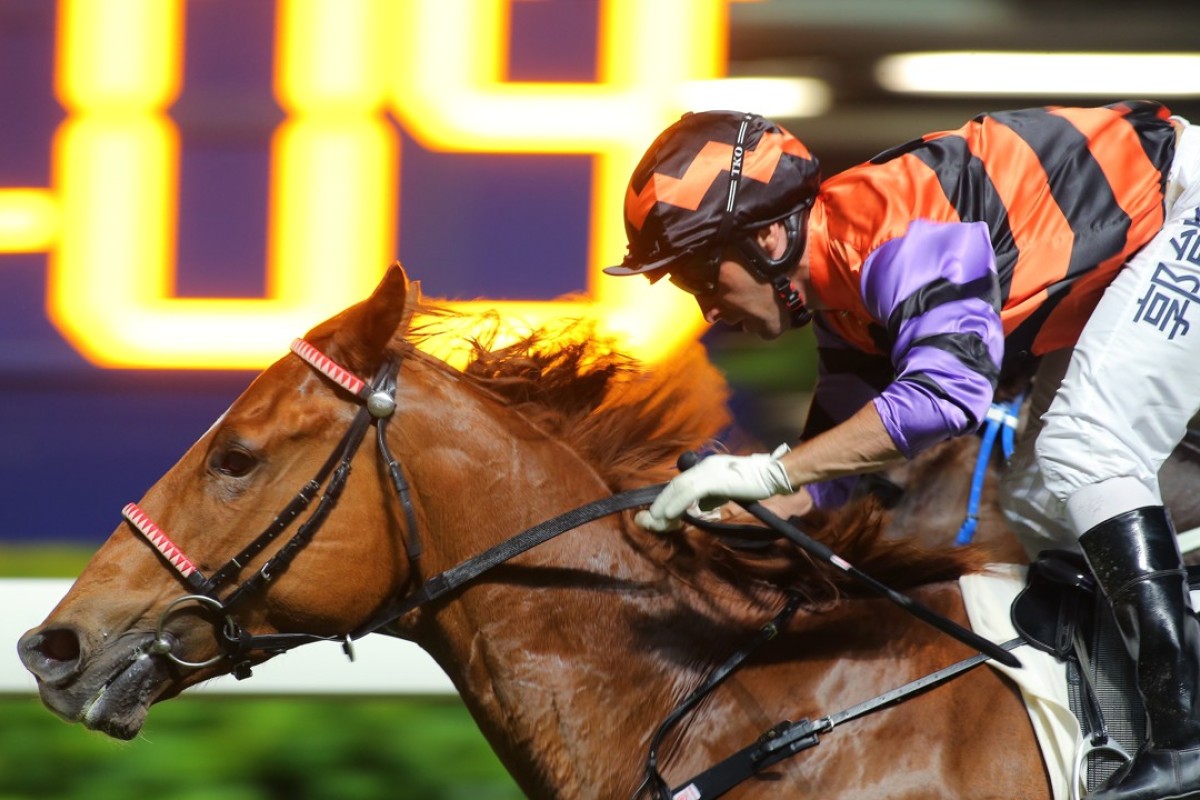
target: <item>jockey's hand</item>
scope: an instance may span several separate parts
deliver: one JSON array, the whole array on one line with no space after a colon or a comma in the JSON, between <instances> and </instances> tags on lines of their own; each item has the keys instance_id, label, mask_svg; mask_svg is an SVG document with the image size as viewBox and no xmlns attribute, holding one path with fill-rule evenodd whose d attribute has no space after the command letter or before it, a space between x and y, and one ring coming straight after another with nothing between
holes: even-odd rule
<instances>
[{"instance_id":1,"label":"jockey's hand","mask_svg":"<svg viewBox=\"0 0 1200 800\"><path fill-rule=\"evenodd\" d=\"M648 530L660 532L679 528L681 515L694 504L707 500L702 506L712 507L728 500L757 501L779 494L794 492L780 459L790 449L785 445L781 445L773 453L742 456L718 455L710 456L678 476L669 483L648 510L638 512L634 522Z\"/></svg>"},{"instance_id":2,"label":"jockey's hand","mask_svg":"<svg viewBox=\"0 0 1200 800\"><path fill-rule=\"evenodd\" d=\"M763 500L760 505L783 520L804 519L816 509L806 486L801 486L792 494L777 495ZM728 503L709 513L696 513L690 510L689 515L705 520L731 525L741 525L765 527L763 522L735 503Z\"/></svg>"},{"instance_id":3,"label":"jockey's hand","mask_svg":"<svg viewBox=\"0 0 1200 800\"><path fill-rule=\"evenodd\" d=\"M792 494L779 495L763 500L761 505L782 519L802 518L812 512L814 508L812 497L805 486L801 486ZM762 524L757 518L738 508L734 515L724 521L735 524L740 522Z\"/></svg>"}]
</instances>

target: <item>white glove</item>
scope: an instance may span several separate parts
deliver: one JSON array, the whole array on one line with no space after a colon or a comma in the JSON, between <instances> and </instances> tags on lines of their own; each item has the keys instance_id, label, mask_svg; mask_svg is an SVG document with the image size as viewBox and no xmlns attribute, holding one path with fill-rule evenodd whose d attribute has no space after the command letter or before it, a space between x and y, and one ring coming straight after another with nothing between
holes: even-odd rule
<instances>
[{"instance_id":1,"label":"white glove","mask_svg":"<svg viewBox=\"0 0 1200 800\"><path fill-rule=\"evenodd\" d=\"M688 508L704 498L720 498L719 503L729 499L747 501L757 501L779 494L790 493L794 490L779 459L791 449L785 443L770 454L755 454L746 456L712 455L673 479L647 510L641 511L635 516L635 523L648 530L662 532L680 527L679 519Z\"/></svg>"}]
</instances>

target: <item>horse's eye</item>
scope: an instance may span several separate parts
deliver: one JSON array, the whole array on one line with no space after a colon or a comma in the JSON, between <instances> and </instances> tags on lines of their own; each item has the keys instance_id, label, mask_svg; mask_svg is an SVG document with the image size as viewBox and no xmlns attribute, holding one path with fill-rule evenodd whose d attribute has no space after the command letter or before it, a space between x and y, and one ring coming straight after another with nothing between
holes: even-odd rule
<instances>
[{"instance_id":1,"label":"horse's eye","mask_svg":"<svg viewBox=\"0 0 1200 800\"><path fill-rule=\"evenodd\" d=\"M213 465L217 472L232 477L242 477L252 471L257 464L257 459L247 451L237 448L231 448L216 455Z\"/></svg>"}]
</instances>

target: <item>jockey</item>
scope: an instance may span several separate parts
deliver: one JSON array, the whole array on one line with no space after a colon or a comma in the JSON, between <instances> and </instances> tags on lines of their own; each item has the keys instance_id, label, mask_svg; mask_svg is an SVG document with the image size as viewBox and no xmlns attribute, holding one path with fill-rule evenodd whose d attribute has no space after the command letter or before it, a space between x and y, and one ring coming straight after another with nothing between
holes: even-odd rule
<instances>
[{"instance_id":1,"label":"jockey","mask_svg":"<svg viewBox=\"0 0 1200 800\"><path fill-rule=\"evenodd\" d=\"M1055 543L1066 531L1082 550L1115 613L1148 715L1148 741L1095 799L1200 798L1200 625L1192 612L1182 560L1156 477L1200 405L1200 333L1189 329L1200 317L1200 131L1155 102L1137 101L1096 108L1044 108L981 114L957 130L927 134L822 182L817 160L790 132L756 115L731 112L690 113L659 135L632 175L624 208L629 253L609 274L666 278L694 296L707 321L739 326L767 340L813 321L821 370L801 443L766 454L710 457L675 478L637 522L652 531L672 530L685 510L703 498L765 501L784 517L845 502L856 476L909 457L936 443L980 428L1000 379L1038 365L1026 434L1003 489L1006 516L1029 542Z\"/></svg>"}]
</instances>

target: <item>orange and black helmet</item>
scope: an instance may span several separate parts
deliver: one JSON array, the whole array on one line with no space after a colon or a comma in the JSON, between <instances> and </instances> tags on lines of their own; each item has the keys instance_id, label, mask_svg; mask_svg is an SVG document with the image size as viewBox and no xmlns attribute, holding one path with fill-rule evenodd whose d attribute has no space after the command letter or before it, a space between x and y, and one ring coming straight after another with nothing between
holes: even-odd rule
<instances>
[{"instance_id":1,"label":"orange and black helmet","mask_svg":"<svg viewBox=\"0 0 1200 800\"><path fill-rule=\"evenodd\" d=\"M621 264L604 269L609 275L627 275L651 272L685 256L712 251L738 235L792 216L812 204L820 184L819 162L800 141L783 128L758 115L729 111L688 113L658 136L634 171L626 194L624 216L629 249Z\"/></svg>"}]
</instances>

